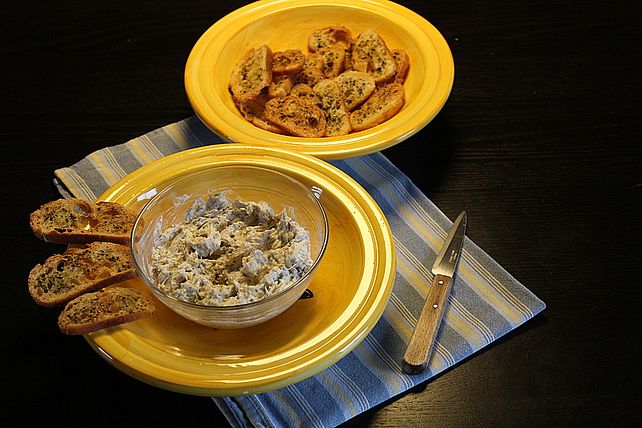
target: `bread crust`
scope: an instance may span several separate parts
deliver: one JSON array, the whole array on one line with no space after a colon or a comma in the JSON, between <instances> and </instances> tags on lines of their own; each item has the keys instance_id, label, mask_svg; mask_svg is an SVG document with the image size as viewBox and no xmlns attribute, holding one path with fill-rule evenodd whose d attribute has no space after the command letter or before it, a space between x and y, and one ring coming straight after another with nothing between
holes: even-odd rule
<instances>
[{"instance_id":1,"label":"bread crust","mask_svg":"<svg viewBox=\"0 0 642 428\"><path fill-rule=\"evenodd\" d=\"M274 52L273 55L273 66L272 68L273 76L284 74L290 74L298 72L302 69L305 62L305 56L301 50L297 49L290 49L290 50Z\"/></svg>"},{"instance_id":2,"label":"bread crust","mask_svg":"<svg viewBox=\"0 0 642 428\"><path fill-rule=\"evenodd\" d=\"M266 103L265 114L266 118L271 122L285 129L291 134L296 136L312 138L321 137L325 134L326 126L326 120L323 111L315 104L294 96L288 95L288 96L277 98L273 98Z\"/></svg>"},{"instance_id":3,"label":"bread crust","mask_svg":"<svg viewBox=\"0 0 642 428\"><path fill-rule=\"evenodd\" d=\"M242 103L247 102L257 97L262 90L269 85L272 79L273 53L267 45L263 45L259 47L250 49L235 65L233 69L229 80L228 87L235 101Z\"/></svg>"},{"instance_id":4,"label":"bread crust","mask_svg":"<svg viewBox=\"0 0 642 428\"><path fill-rule=\"evenodd\" d=\"M294 85L294 80L293 75L289 74L282 74L284 75L273 76L273 79L268 88L268 97L271 98L280 97L288 95Z\"/></svg>"},{"instance_id":5,"label":"bread crust","mask_svg":"<svg viewBox=\"0 0 642 428\"><path fill-rule=\"evenodd\" d=\"M321 80L325 78L323 71L323 59L319 53L314 53L307 56L303 67L296 75L295 80L296 84L305 84L312 87Z\"/></svg>"},{"instance_id":6,"label":"bread crust","mask_svg":"<svg viewBox=\"0 0 642 428\"><path fill-rule=\"evenodd\" d=\"M265 116L265 104L270 97L263 91L259 96L254 99L244 103L236 103L238 109L246 120L247 120L255 126L268 131L280 134L287 134L287 131L268 121L268 120Z\"/></svg>"},{"instance_id":7,"label":"bread crust","mask_svg":"<svg viewBox=\"0 0 642 428\"><path fill-rule=\"evenodd\" d=\"M325 47L336 45L346 50L352 41L352 36L350 30L343 26L329 26L318 29L311 32L308 37L308 48L311 52L315 52Z\"/></svg>"},{"instance_id":8,"label":"bread crust","mask_svg":"<svg viewBox=\"0 0 642 428\"><path fill-rule=\"evenodd\" d=\"M324 79L317 84L313 89L319 100L319 106L324 112L326 119L326 129L325 136L336 136L345 135L351 132L350 117L345 105L341 88L337 82L331 79Z\"/></svg>"},{"instance_id":9,"label":"bread crust","mask_svg":"<svg viewBox=\"0 0 642 428\"><path fill-rule=\"evenodd\" d=\"M333 78L338 76L343 70L346 55L344 49L334 45L332 46L324 47L317 52L321 59L321 71L326 78Z\"/></svg>"},{"instance_id":10,"label":"bread crust","mask_svg":"<svg viewBox=\"0 0 642 428\"><path fill-rule=\"evenodd\" d=\"M397 70L394 79L395 83L403 84L408 74L410 66L410 59L406 51L402 49L393 49L391 52L396 65Z\"/></svg>"},{"instance_id":11,"label":"bread crust","mask_svg":"<svg viewBox=\"0 0 642 428\"><path fill-rule=\"evenodd\" d=\"M30 214L30 227L35 236L48 242L71 244L82 244L97 241L105 241L123 244L127 244L136 216L132 211L122 205L111 202L103 202L93 203L75 198L54 200L44 204Z\"/></svg>"},{"instance_id":12,"label":"bread crust","mask_svg":"<svg viewBox=\"0 0 642 428\"><path fill-rule=\"evenodd\" d=\"M348 110L353 110L369 98L375 90L376 86L374 79L370 74L363 72L353 70L344 72L334 79L339 85L342 91L345 105Z\"/></svg>"},{"instance_id":13,"label":"bread crust","mask_svg":"<svg viewBox=\"0 0 642 428\"><path fill-rule=\"evenodd\" d=\"M70 335L86 334L136 320L152 317L156 310L156 304L152 297L147 294L136 289L116 286L94 292L84 294L74 299L67 304L59 316L58 321L58 327L62 333Z\"/></svg>"},{"instance_id":14,"label":"bread crust","mask_svg":"<svg viewBox=\"0 0 642 428\"><path fill-rule=\"evenodd\" d=\"M402 107L405 100L405 96L403 86L397 83L390 83L377 89L363 105L357 109L351 112L350 119L353 130L358 131L370 128L384 122L396 114Z\"/></svg>"},{"instance_id":15,"label":"bread crust","mask_svg":"<svg viewBox=\"0 0 642 428\"><path fill-rule=\"evenodd\" d=\"M43 264L37 264L30 272L28 279L28 290L33 300L39 305L48 307L59 306L64 304L80 295L129 279L134 278L136 274L128 246L107 242L93 242L82 248L73 247L69 248L62 254L55 254L47 258Z\"/></svg>"},{"instance_id":16,"label":"bread crust","mask_svg":"<svg viewBox=\"0 0 642 428\"><path fill-rule=\"evenodd\" d=\"M291 96L300 98L306 101L311 102L318 105L320 101L318 97L313 88L308 85L303 83L300 83L295 85L292 89L290 93Z\"/></svg>"},{"instance_id":17,"label":"bread crust","mask_svg":"<svg viewBox=\"0 0 642 428\"><path fill-rule=\"evenodd\" d=\"M404 49L390 50L381 36L375 30L365 29L355 39L346 27L337 25L317 29L308 34L308 53L294 48L272 53L266 45L248 51L236 65L228 84L233 100L242 116L255 126L270 132L308 138L343 135L378 124L397 113L405 101L402 90L400 98L382 101L380 95L377 101L369 104L369 109L377 104L377 113L367 113L363 110L352 118L345 119L372 97L376 89L391 83L404 84L410 64L410 58ZM341 97L336 95L334 85L323 81L333 79L340 86ZM236 90L242 80L247 87L242 95ZM269 69L269 75L257 72ZM342 107L336 100L343 97Z\"/></svg>"},{"instance_id":18,"label":"bread crust","mask_svg":"<svg viewBox=\"0 0 642 428\"><path fill-rule=\"evenodd\" d=\"M357 38L353 47L351 56L352 66L354 70L366 72L372 75L378 85L391 81L394 77L396 73L396 64L392 54L385 42L375 30L364 30Z\"/></svg>"},{"instance_id":19,"label":"bread crust","mask_svg":"<svg viewBox=\"0 0 642 428\"><path fill-rule=\"evenodd\" d=\"M352 62L352 54L354 47L354 41L352 41L349 46L345 49L345 56L344 60L343 69L345 71L349 71L354 70Z\"/></svg>"}]
</instances>

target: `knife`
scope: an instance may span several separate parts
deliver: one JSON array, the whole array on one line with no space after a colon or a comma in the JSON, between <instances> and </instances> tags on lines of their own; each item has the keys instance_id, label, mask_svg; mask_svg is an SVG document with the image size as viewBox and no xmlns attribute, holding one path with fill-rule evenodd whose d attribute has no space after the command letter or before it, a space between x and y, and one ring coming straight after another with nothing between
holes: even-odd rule
<instances>
[{"instance_id":1,"label":"knife","mask_svg":"<svg viewBox=\"0 0 642 428\"><path fill-rule=\"evenodd\" d=\"M444 315L446 305L452 286L452 281L462 250L467 222L467 216L464 210L454 222L432 268L434 278L423 308L403 358L402 367L407 374L421 374L425 369Z\"/></svg>"}]
</instances>

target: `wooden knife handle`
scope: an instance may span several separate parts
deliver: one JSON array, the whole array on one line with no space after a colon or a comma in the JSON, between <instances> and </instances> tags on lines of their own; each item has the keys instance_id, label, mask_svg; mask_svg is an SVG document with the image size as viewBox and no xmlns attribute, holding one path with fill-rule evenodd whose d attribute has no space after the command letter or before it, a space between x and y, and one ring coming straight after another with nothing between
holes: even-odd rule
<instances>
[{"instance_id":1,"label":"wooden knife handle","mask_svg":"<svg viewBox=\"0 0 642 428\"><path fill-rule=\"evenodd\" d=\"M405 372L409 374L418 374L424 371L442 321L446 305L451 288L451 282L452 278L441 275L436 275L427 296L424 306L422 310L402 361L402 367Z\"/></svg>"}]
</instances>

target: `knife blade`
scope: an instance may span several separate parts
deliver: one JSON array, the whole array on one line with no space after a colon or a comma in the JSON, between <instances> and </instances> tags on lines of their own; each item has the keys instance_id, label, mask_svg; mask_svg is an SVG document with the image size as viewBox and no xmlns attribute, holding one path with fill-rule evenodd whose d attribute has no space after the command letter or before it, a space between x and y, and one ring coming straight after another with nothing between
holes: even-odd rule
<instances>
[{"instance_id":1,"label":"knife blade","mask_svg":"<svg viewBox=\"0 0 642 428\"><path fill-rule=\"evenodd\" d=\"M425 369L444 315L446 305L452 286L452 281L461 255L467 223L467 213L463 210L453 224L432 268L434 278L430 289L407 348L402 361L402 369L408 374L421 374Z\"/></svg>"}]
</instances>

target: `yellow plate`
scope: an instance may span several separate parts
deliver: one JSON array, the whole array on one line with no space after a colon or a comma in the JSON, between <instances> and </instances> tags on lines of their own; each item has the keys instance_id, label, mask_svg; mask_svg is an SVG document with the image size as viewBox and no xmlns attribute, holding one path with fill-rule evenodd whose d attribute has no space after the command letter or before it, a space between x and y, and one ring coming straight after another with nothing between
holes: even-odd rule
<instances>
[{"instance_id":1,"label":"yellow plate","mask_svg":"<svg viewBox=\"0 0 642 428\"><path fill-rule=\"evenodd\" d=\"M261 166L281 171L308 185L315 185L324 189L321 199L329 217L330 237L326 253L310 286L315 297L297 301L292 307L279 316L261 325L240 330L217 330L200 326L177 315L159 302L157 314L151 319L137 321L86 335L86 339L97 352L120 370L147 383L167 389L189 394L227 396L261 392L285 386L313 375L342 358L363 340L382 314L392 289L395 271L395 259L392 235L386 219L376 203L360 185L338 169L313 157L283 150L235 144L225 144L182 151L149 164L126 177L101 196L101 200L116 201L138 211L152 194L185 170L197 170L208 166L237 164ZM127 285L142 289L146 287L140 279L129 281Z\"/></svg>"},{"instance_id":2,"label":"yellow plate","mask_svg":"<svg viewBox=\"0 0 642 428\"><path fill-rule=\"evenodd\" d=\"M185 85L188 98L198 117L213 131L228 141L284 148L309 154L325 159L340 159L379 151L405 140L420 130L435 117L445 103L450 93L454 77L454 62L448 45L438 30L422 17L409 9L389 1L369 0L278 0L256 2L234 11L211 26L197 41L188 58L185 73ZM390 49L403 48L409 55L411 64L405 86L406 102L401 111L391 119L373 128L344 136L315 139L279 135L257 128L241 117L232 100L227 87L233 66L248 49L266 44L273 50L300 49L307 53L307 36L312 30L331 25L347 26L355 36L365 29L373 29L381 34Z\"/></svg>"}]
</instances>

